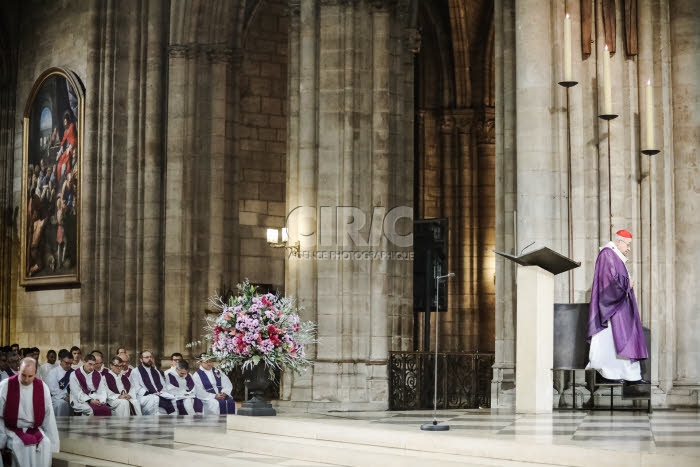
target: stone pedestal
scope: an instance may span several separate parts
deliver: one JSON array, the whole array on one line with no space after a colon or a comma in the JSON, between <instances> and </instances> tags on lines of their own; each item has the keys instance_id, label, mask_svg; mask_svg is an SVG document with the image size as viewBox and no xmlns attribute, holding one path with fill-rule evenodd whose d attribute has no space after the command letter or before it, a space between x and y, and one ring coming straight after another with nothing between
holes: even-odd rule
<instances>
[{"instance_id":1,"label":"stone pedestal","mask_svg":"<svg viewBox=\"0 0 700 467\"><path fill-rule=\"evenodd\" d=\"M551 368L553 364L553 327L554 275L537 266L518 266L517 277L517 330L516 353L516 413L552 413L553 389Z\"/></svg>"}]
</instances>

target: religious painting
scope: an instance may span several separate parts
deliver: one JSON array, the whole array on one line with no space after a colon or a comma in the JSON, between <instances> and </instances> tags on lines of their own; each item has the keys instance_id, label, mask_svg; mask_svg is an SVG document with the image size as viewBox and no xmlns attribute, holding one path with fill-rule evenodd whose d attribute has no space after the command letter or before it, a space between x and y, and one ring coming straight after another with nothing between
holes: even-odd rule
<instances>
[{"instance_id":1,"label":"religious painting","mask_svg":"<svg viewBox=\"0 0 700 467\"><path fill-rule=\"evenodd\" d=\"M22 201L21 246L21 286L61 286L79 283L80 257L80 204L82 149L84 90L78 77L70 71L59 68L51 68L42 73L33 86L25 108L23 126Z\"/></svg>"}]
</instances>

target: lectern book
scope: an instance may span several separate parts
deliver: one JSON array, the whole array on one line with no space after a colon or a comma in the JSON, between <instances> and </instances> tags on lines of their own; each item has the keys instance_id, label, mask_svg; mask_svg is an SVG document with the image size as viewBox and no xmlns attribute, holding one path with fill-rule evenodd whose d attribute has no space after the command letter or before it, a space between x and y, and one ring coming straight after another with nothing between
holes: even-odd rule
<instances>
[{"instance_id":1,"label":"lectern book","mask_svg":"<svg viewBox=\"0 0 700 467\"><path fill-rule=\"evenodd\" d=\"M575 268L579 267L581 263L573 260L547 247L544 247L523 255L517 256L493 250L497 254L513 261L523 266L538 266L554 275L562 273Z\"/></svg>"}]
</instances>

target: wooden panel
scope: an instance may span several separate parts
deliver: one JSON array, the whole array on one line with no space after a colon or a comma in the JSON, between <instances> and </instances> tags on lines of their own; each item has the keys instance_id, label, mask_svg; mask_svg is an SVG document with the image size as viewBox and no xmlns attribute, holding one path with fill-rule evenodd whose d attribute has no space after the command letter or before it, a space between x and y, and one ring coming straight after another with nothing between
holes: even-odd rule
<instances>
[{"instance_id":1,"label":"wooden panel","mask_svg":"<svg viewBox=\"0 0 700 467\"><path fill-rule=\"evenodd\" d=\"M592 0L581 0L580 4L581 24L581 43L582 53L585 59L591 54L592 38L592 26L593 22L592 13Z\"/></svg>"},{"instance_id":2,"label":"wooden panel","mask_svg":"<svg viewBox=\"0 0 700 467\"><path fill-rule=\"evenodd\" d=\"M628 56L638 55L638 41L637 18L637 0L623 0L624 4L624 16L625 38L625 49Z\"/></svg>"}]
</instances>

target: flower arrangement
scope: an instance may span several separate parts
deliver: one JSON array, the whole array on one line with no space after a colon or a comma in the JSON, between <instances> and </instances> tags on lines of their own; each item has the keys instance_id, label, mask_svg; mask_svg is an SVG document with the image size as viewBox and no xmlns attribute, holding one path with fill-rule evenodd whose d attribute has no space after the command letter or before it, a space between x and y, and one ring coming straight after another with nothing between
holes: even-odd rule
<instances>
[{"instance_id":1,"label":"flower arrangement","mask_svg":"<svg viewBox=\"0 0 700 467\"><path fill-rule=\"evenodd\" d=\"M221 370L227 373L240 366L242 370L251 369L260 362L264 363L267 367L270 379L274 379L274 369L292 370L300 375L302 369L313 363L306 357L305 345L315 342L316 327L314 323L301 321L293 298L281 297L271 293L258 294L255 287L246 279L243 284L238 284L239 295L230 298L226 304L221 297L210 297L210 304L221 311L215 319L209 319L204 338L211 342L211 355L219 360Z\"/></svg>"}]
</instances>

